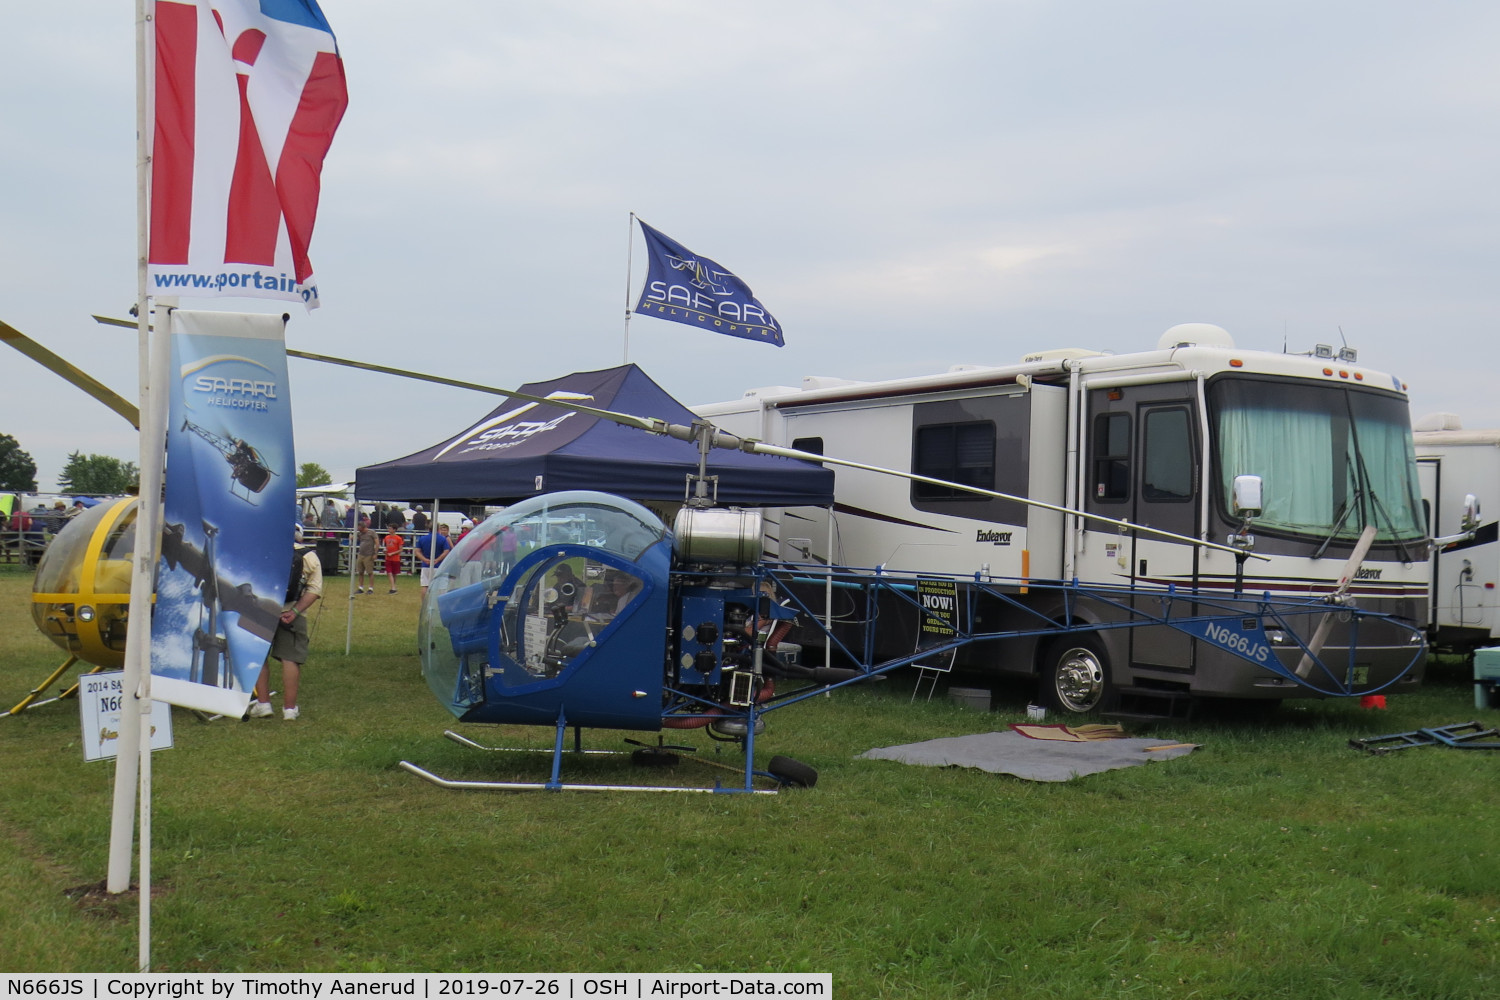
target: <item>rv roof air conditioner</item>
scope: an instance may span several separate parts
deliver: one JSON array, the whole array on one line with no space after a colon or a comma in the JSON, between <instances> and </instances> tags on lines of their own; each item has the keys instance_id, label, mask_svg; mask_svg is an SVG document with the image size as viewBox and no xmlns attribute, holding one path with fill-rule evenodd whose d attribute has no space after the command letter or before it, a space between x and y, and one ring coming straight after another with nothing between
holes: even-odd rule
<instances>
[{"instance_id":1,"label":"rv roof air conditioner","mask_svg":"<svg viewBox=\"0 0 1500 1000\"><path fill-rule=\"evenodd\" d=\"M802 391L813 391L850 386L863 385L869 383L835 377L810 375L802 377Z\"/></svg>"},{"instance_id":2,"label":"rv roof air conditioner","mask_svg":"<svg viewBox=\"0 0 1500 1000\"><path fill-rule=\"evenodd\" d=\"M1054 361L1066 361L1078 359L1106 356L1107 352L1103 352L1080 348L1061 348L1028 353L1021 358L1021 363L1028 363Z\"/></svg>"},{"instance_id":3,"label":"rv roof air conditioner","mask_svg":"<svg viewBox=\"0 0 1500 1000\"><path fill-rule=\"evenodd\" d=\"M1415 422L1413 427L1414 431L1454 431L1463 429L1461 418L1457 413L1439 412L1426 415Z\"/></svg>"},{"instance_id":4,"label":"rv roof air conditioner","mask_svg":"<svg viewBox=\"0 0 1500 1000\"><path fill-rule=\"evenodd\" d=\"M776 385L770 386L758 387L746 390L743 394L744 398L750 398L771 397L791 394L799 391L796 387Z\"/></svg>"},{"instance_id":5,"label":"rv roof air conditioner","mask_svg":"<svg viewBox=\"0 0 1500 1000\"><path fill-rule=\"evenodd\" d=\"M1157 343L1157 349L1162 350L1191 346L1214 347L1232 349L1235 345L1232 337L1227 330L1214 324L1204 323L1185 323L1173 326L1163 333Z\"/></svg>"}]
</instances>

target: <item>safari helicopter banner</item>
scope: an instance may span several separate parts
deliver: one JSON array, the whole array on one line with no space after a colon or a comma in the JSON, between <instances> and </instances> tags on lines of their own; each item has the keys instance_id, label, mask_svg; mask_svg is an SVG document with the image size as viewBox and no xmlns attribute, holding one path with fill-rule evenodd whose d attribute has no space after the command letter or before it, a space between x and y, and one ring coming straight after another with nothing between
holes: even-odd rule
<instances>
[{"instance_id":1,"label":"safari helicopter banner","mask_svg":"<svg viewBox=\"0 0 1500 1000\"><path fill-rule=\"evenodd\" d=\"M161 555L152 628L153 699L234 717L243 714L276 628L287 585L295 494L293 438L285 356L283 316L275 315L177 310L171 312L172 369Z\"/></svg>"}]
</instances>

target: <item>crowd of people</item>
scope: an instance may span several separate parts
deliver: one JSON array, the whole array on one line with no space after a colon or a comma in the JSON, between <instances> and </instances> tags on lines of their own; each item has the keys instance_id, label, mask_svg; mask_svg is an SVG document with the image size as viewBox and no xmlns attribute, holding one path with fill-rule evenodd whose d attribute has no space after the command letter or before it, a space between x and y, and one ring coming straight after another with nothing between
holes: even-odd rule
<instances>
[{"instance_id":1,"label":"crowd of people","mask_svg":"<svg viewBox=\"0 0 1500 1000\"><path fill-rule=\"evenodd\" d=\"M398 593L398 579L408 571L417 574L424 594L431 581L432 575L455 546L476 524L468 517L461 518L456 532L446 523L437 521L422 503L408 509L394 504L379 503L369 510L327 499L306 503L301 527L309 541L317 543L319 539L337 539L341 545L350 545L349 568L355 579L355 595L376 594L378 577L385 575L388 594ZM509 565L515 560L516 542L513 531L501 533L499 562Z\"/></svg>"},{"instance_id":2,"label":"crowd of people","mask_svg":"<svg viewBox=\"0 0 1500 1000\"><path fill-rule=\"evenodd\" d=\"M28 564L35 564L51 538L61 531L70 521L94 502L76 499L70 503L62 499L53 500L51 506L41 502L28 511L18 495L9 494L0 499L0 547L17 554Z\"/></svg>"},{"instance_id":3,"label":"crowd of people","mask_svg":"<svg viewBox=\"0 0 1500 1000\"><path fill-rule=\"evenodd\" d=\"M388 594L398 594L398 578L404 573L408 552L415 559L424 596L437 569L451 552L454 544L475 527L473 520L463 518L457 538L451 538L448 524L434 523L421 504L415 506L409 522L402 508L380 504L370 513L350 505L342 515L333 501L326 499L320 511L310 504L296 530L296 545L292 577L267 661L263 667L245 719L272 718L274 713L270 683L272 665L280 665L282 684L282 720L298 720L301 712L298 702L304 665L308 656L310 635L306 613L323 594L323 573L315 548L305 543L314 540L314 532L335 539L348 531L351 550L350 570L357 595L376 593L377 557L389 584Z\"/></svg>"}]
</instances>

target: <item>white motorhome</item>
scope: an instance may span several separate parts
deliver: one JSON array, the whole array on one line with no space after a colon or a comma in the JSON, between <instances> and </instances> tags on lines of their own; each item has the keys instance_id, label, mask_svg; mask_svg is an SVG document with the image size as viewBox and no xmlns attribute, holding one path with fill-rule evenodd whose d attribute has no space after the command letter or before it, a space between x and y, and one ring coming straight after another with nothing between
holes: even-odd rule
<instances>
[{"instance_id":1,"label":"white motorhome","mask_svg":"<svg viewBox=\"0 0 1500 1000\"><path fill-rule=\"evenodd\" d=\"M1413 623L1416 632L1380 621L1362 626L1351 654L1349 631L1335 624L1322 660L1343 665L1361 688L1381 686L1406 671L1394 691L1420 683L1425 652L1419 628L1426 616L1428 535L1421 511L1406 392L1399 380L1356 364L1352 353L1320 348L1316 356L1263 353L1236 348L1226 330L1207 324L1185 324L1166 331L1154 351L1117 355L1081 350L1043 351L1006 367L964 367L937 375L867 383L811 377L800 386L749 390L742 399L694 408L728 432L810 452L975 486L1253 551L1242 572L1245 593L1303 598L1337 592L1347 564L1358 565L1344 592L1363 608L1389 612ZM1015 594L1057 622L1104 623L1108 612L1086 605L1065 605L1058 592L1024 587L1024 581L1071 581L1140 588L1139 602L1158 601L1164 585L1222 595L1236 592L1236 555L1041 508L837 465L834 512L805 508L768 513L766 548L771 557L913 572L975 573L1018 580ZM1087 711L1132 697L1141 702L1207 697L1271 699L1312 695L1297 683L1164 625L975 644L961 651L959 666L1039 676L1043 698L1063 711ZM1252 522L1231 503L1236 477L1256 477L1264 495ZM899 629L883 618L879 632L889 656L911 651L915 624ZM974 624L994 632L1003 627L1008 604L979 602ZM1295 638L1272 631L1277 657L1293 669L1302 655ZM1375 529L1368 550L1354 560L1367 525Z\"/></svg>"},{"instance_id":2,"label":"white motorhome","mask_svg":"<svg viewBox=\"0 0 1500 1000\"><path fill-rule=\"evenodd\" d=\"M1500 498L1500 429L1465 430L1455 414L1441 413L1425 417L1415 424L1414 438L1422 491L1433 536L1463 535L1473 526L1473 535L1433 548L1431 571L1430 634L1433 644L1441 648L1464 650L1500 643L1500 615L1497 611L1496 587L1500 584L1500 541L1495 520L1474 522L1474 498L1494 502Z\"/></svg>"}]
</instances>

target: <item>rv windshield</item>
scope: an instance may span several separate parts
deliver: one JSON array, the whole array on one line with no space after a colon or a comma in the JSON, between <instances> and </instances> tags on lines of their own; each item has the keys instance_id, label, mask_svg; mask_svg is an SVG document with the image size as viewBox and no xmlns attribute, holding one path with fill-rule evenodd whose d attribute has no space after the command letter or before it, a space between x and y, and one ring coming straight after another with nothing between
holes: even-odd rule
<instances>
[{"instance_id":1,"label":"rv windshield","mask_svg":"<svg viewBox=\"0 0 1500 1000\"><path fill-rule=\"evenodd\" d=\"M1367 524L1376 525L1376 542L1393 543L1415 541L1424 537L1408 408L1402 398L1347 386L1228 378L1217 381L1210 389L1222 496L1229 496L1235 475L1256 474L1264 480L1263 514L1254 522L1258 530L1293 533L1323 540L1357 538Z\"/></svg>"}]
</instances>

